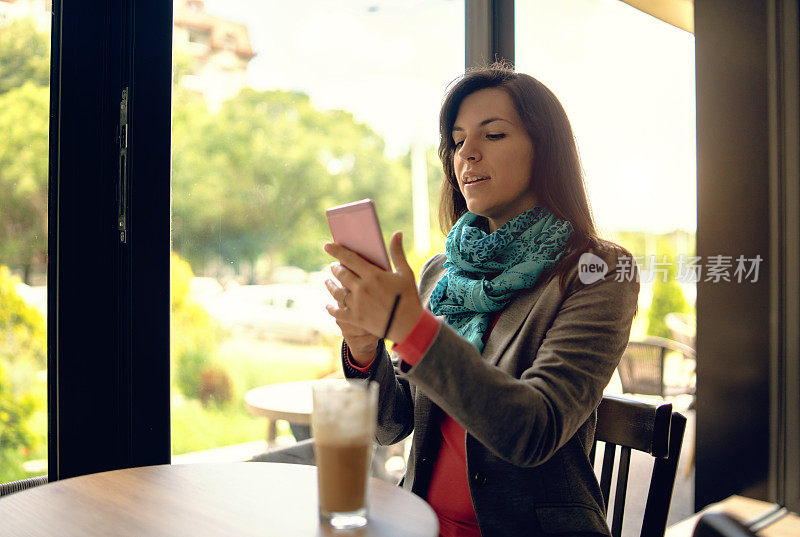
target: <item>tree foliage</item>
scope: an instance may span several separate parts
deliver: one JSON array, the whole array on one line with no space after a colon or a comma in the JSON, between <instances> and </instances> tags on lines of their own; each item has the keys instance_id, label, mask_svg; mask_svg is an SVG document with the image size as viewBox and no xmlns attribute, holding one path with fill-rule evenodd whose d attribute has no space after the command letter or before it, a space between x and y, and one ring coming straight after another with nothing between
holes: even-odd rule
<instances>
[{"instance_id":1,"label":"tree foliage","mask_svg":"<svg viewBox=\"0 0 800 537\"><path fill-rule=\"evenodd\" d=\"M254 263L264 254L274 263L283 262L314 270L327 260L319 248L328 235L324 212L326 207L367 197L375 200L385 227L389 229L409 227L410 190L407 170L400 160L385 156L383 139L344 110L321 111L314 108L308 96L298 92L245 90L225 103L218 114L209 114L200 100L185 94L182 102L176 101L173 126L173 232L174 249L198 268L214 261L233 264L241 260Z\"/></svg>"},{"instance_id":2,"label":"tree foliage","mask_svg":"<svg viewBox=\"0 0 800 537\"><path fill-rule=\"evenodd\" d=\"M0 132L4 133L0 146L0 217L0 260L25 269L27 273L34 264L46 263L47 243L47 203L48 121L49 89L27 83L0 96Z\"/></svg>"},{"instance_id":3,"label":"tree foliage","mask_svg":"<svg viewBox=\"0 0 800 537\"><path fill-rule=\"evenodd\" d=\"M24 270L26 284L33 266L45 264L47 247L47 201L49 109L49 43L46 35L36 31L32 22L21 18L4 27L0 33L0 152L0 261Z\"/></svg>"},{"instance_id":4,"label":"tree foliage","mask_svg":"<svg viewBox=\"0 0 800 537\"><path fill-rule=\"evenodd\" d=\"M14 20L3 26L0 32L0 95L28 83L41 87L49 87L50 71L50 45L47 34L38 32L32 19L23 18Z\"/></svg>"},{"instance_id":5,"label":"tree foliage","mask_svg":"<svg viewBox=\"0 0 800 537\"><path fill-rule=\"evenodd\" d=\"M676 279L675 262L668 261L666 278L658 274L653 283L653 298L648 313L648 326L647 331L649 335L667 338L672 338L671 333L665 322L665 318L668 313L686 313L689 309L689 305L684 296L681 288ZM675 256L670 256L673 261Z\"/></svg>"}]
</instances>

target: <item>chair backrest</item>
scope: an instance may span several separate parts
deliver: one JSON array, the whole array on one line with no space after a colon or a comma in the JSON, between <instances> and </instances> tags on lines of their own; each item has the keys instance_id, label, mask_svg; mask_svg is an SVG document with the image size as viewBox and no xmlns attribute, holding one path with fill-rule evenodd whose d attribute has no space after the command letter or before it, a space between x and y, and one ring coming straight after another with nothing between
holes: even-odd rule
<instances>
[{"instance_id":1,"label":"chair backrest","mask_svg":"<svg viewBox=\"0 0 800 537\"><path fill-rule=\"evenodd\" d=\"M0 484L0 497L36 486L48 483L48 478L47 474L42 476L34 477Z\"/></svg>"},{"instance_id":2,"label":"chair backrest","mask_svg":"<svg viewBox=\"0 0 800 537\"><path fill-rule=\"evenodd\" d=\"M696 316L690 314L678 313L669 313L664 317L664 321L671 334L672 339L694 348L696 347Z\"/></svg>"},{"instance_id":3,"label":"chair backrest","mask_svg":"<svg viewBox=\"0 0 800 537\"><path fill-rule=\"evenodd\" d=\"M693 537L756 537L756 534L734 517L725 513L717 513L713 512L704 514L700 517L693 533Z\"/></svg>"},{"instance_id":4,"label":"chair backrest","mask_svg":"<svg viewBox=\"0 0 800 537\"><path fill-rule=\"evenodd\" d=\"M686 423L686 418L678 412L673 412L671 403L651 403L606 395L602 400L597 410L597 425L591 457L594 462L597 441L605 443L600 482L606 509L608 509L615 458L619 450L619 456L611 528L612 536L621 537L630 463L631 449L650 454L655 459L650 480L650 485L642 522L641 537L664 537Z\"/></svg>"},{"instance_id":5,"label":"chair backrest","mask_svg":"<svg viewBox=\"0 0 800 537\"><path fill-rule=\"evenodd\" d=\"M694 349L677 341L653 336L649 336L640 340L630 341L619 363L618 370L624 393L634 393L648 395L657 395L661 397L675 394L668 394L665 384L664 373L665 360L668 352L673 351L681 353L685 358L694 359L696 355ZM682 393L691 393L692 387L686 386Z\"/></svg>"}]
</instances>

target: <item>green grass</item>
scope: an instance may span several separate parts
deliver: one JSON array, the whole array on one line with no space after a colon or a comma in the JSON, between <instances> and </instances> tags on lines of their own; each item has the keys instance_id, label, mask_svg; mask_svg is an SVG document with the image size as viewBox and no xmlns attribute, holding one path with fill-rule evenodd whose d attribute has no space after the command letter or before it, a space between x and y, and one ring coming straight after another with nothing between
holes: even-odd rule
<instances>
[{"instance_id":1,"label":"green grass","mask_svg":"<svg viewBox=\"0 0 800 537\"><path fill-rule=\"evenodd\" d=\"M253 388L272 383L319 378L339 368L338 342L333 346L329 344L313 346L294 345L276 342L239 339L228 339L220 346L218 362L230 375L233 386L234 399L243 400L244 393Z\"/></svg>"},{"instance_id":2,"label":"green grass","mask_svg":"<svg viewBox=\"0 0 800 537\"><path fill-rule=\"evenodd\" d=\"M173 405L171 413L172 427L172 453L176 455L240 443L265 439L266 420L250 416L241 405L231 404L224 408L203 407L198 400L189 399Z\"/></svg>"},{"instance_id":3,"label":"green grass","mask_svg":"<svg viewBox=\"0 0 800 537\"><path fill-rule=\"evenodd\" d=\"M338 341L314 346L293 345L285 343L238 338L225 340L220 347L216 364L222 367L230 377L232 385L232 401L226 405L218 407L213 405L205 407L196 399L185 399L173 388L171 416L172 426L172 453L176 455L241 443L265 439L267 419L253 417L245 410L244 395L250 389L272 383L319 378L330 373L339 367ZM291 434L286 423L278 422L278 436Z\"/></svg>"}]
</instances>

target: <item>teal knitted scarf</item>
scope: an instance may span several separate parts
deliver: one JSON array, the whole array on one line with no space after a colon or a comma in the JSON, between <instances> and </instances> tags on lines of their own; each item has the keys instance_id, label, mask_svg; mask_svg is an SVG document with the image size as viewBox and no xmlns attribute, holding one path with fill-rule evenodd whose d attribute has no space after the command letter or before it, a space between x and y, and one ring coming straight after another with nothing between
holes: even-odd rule
<instances>
[{"instance_id":1,"label":"teal knitted scarf","mask_svg":"<svg viewBox=\"0 0 800 537\"><path fill-rule=\"evenodd\" d=\"M492 233L488 233L476 225L483 218L470 212L465 213L456 223L447 236L445 252L447 259L444 265L446 272L436 285L430 298L430 309L436 315L444 315L446 322L482 352L486 333L493 312L497 312L523 290L533 287L538 278L553 268L562 254L572 231L571 223L556 218L546 207L537 206L514 218Z\"/></svg>"}]
</instances>

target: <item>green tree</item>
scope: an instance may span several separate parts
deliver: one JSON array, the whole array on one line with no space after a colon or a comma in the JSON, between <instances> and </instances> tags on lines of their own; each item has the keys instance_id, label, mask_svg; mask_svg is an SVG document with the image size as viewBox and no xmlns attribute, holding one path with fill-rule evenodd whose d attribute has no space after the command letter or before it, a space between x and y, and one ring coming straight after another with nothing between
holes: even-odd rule
<instances>
[{"instance_id":1,"label":"green tree","mask_svg":"<svg viewBox=\"0 0 800 537\"><path fill-rule=\"evenodd\" d=\"M36 30L32 19L18 19L4 26L0 32L0 151L0 261L22 269L25 283L29 283L32 267L45 263L47 235L47 171L48 153L50 49L47 35Z\"/></svg>"},{"instance_id":2,"label":"green tree","mask_svg":"<svg viewBox=\"0 0 800 537\"><path fill-rule=\"evenodd\" d=\"M50 44L47 34L38 32L32 19L17 19L0 28L0 95L28 83L44 87L49 86L50 72Z\"/></svg>"},{"instance_id":3,"label":"green tree","mask_svg":"<svg viewBox=\"0 0 800 537\"><path fill-rule=\"evenodd\" d=\"M671 338L671 334L665 322L665 316L669 313L684 313L688 311L689 307L682 290L675 278L675 263L669 260L666 278L661 275L657 275L653 283L653 296L648 315L648 327L647 331L648 335Z\"/></svg>"},{"instance_id":4,"label":"green tree","mask_svg":"<svg viewBox=\"0 0 800 537\"><path fill-rule=\"evenodd\" d=\"M47 206L49 103L49 89L29 82L0 95L0 130L3 134L0 144L0 261L23 269L25 283L29 283L32 267L46 263L47 245Z\"/></svg>"},{"instance_id":5,"label":"green tree","mask_svg":"<svg viewBox=\"0 0 800 537\"><path fill-rule=\"evenodd\" d=\"M400 161L386 156L382 139L367 126L357 121L350 113L338 110L321 111L313 107L307 94L285 91L259 91L248 88L224 104L219 114L210 115L199 100L187 95L183 102L176 102L173 125L173 201L174 249L198 268L216 260L230 265L243 260L253 265L264 254L275 263L288 263L314 270L327 261L320 247L328 235L324 212L326 207L366 197L374 198L386 231L410 225L410 189L407 170Z\"/></svg>"}]
</instances>

